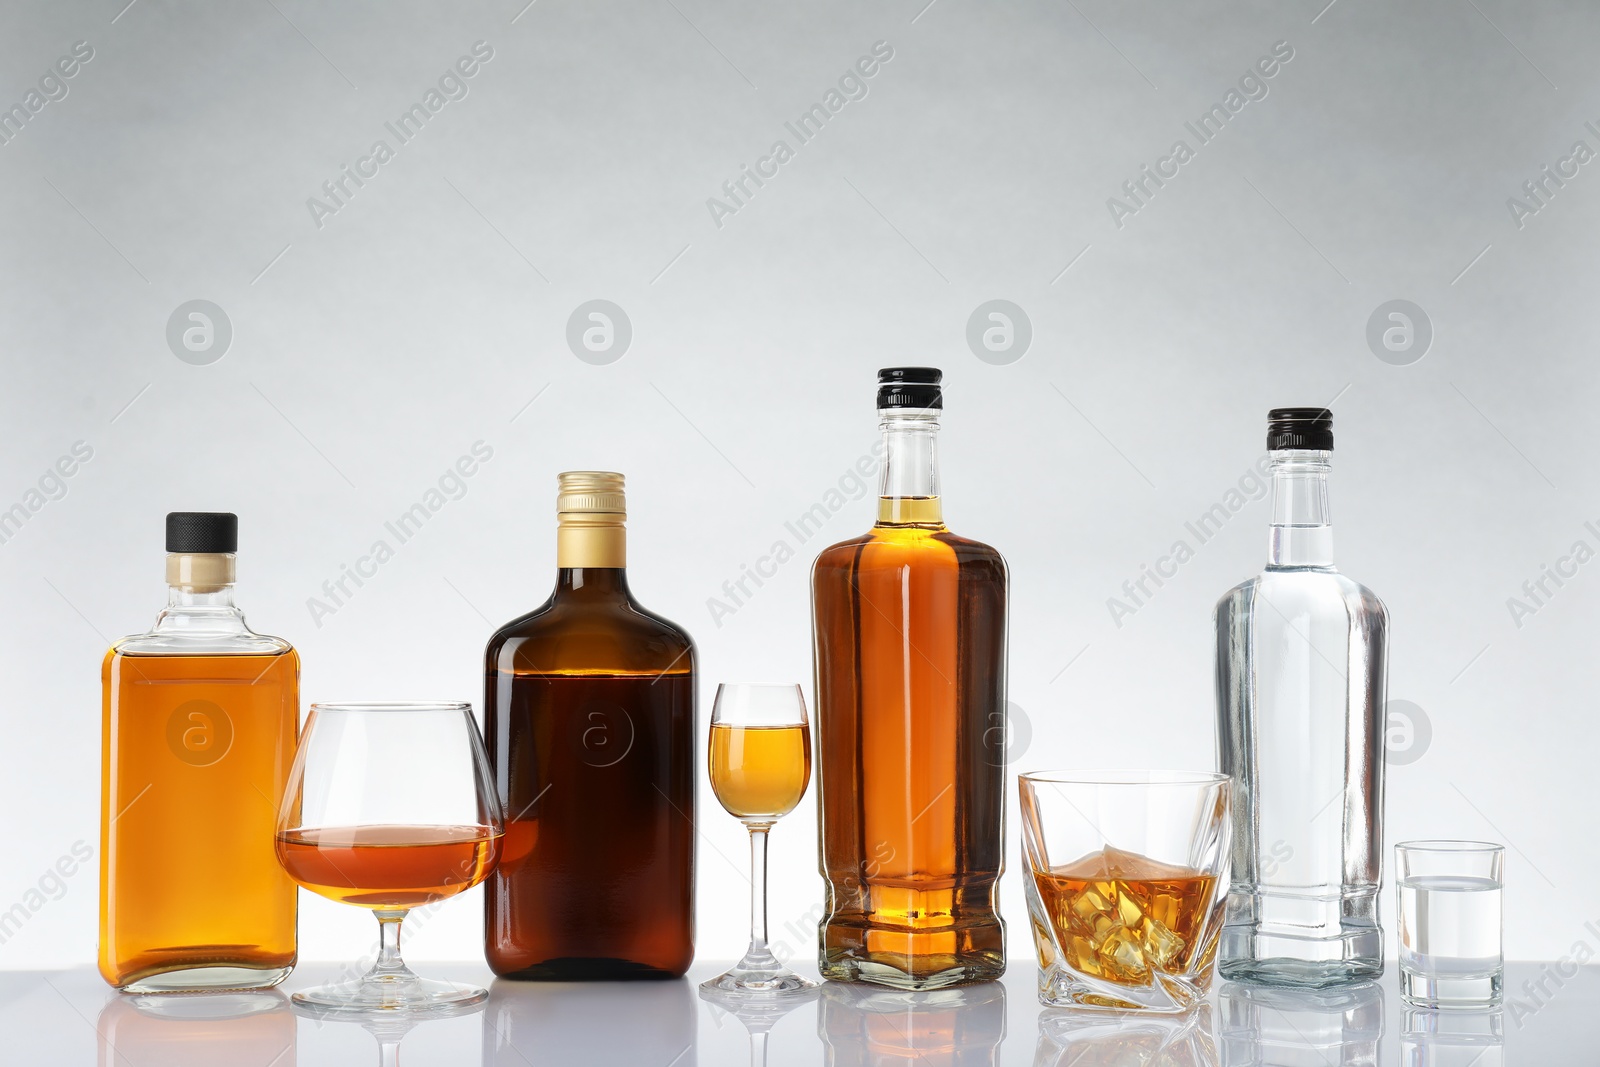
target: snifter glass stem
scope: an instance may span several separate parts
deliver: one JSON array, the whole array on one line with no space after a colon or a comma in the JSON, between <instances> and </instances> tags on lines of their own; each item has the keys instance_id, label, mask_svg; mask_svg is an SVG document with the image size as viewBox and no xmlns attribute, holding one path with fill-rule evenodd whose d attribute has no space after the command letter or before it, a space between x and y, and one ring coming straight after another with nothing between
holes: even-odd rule
<instances>
[{"instance_id":1,"label":"snifter glass stem","mask_svg":"<svg viewBox=\"0 0 1600 1067\"><path fill-rule=\"evenodd\" d=\"M375 914L380 924L380 937L379 954L373 966L364 977L364 981L412 981L418 978L403 961L400 951L400 937L401 925L408 912L404 910L378 910Z\"/></svg>"}]
</instances>

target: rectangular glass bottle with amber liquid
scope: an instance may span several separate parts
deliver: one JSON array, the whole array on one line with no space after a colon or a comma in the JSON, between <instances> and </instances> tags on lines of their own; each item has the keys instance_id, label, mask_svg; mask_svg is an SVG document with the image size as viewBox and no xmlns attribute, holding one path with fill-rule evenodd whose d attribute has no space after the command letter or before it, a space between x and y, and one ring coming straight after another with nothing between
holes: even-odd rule
<instances>
[{"instance_id":1,"label":"rectangular glass bottle with amber liquid","mask_svg":"<svg viewBox=\"0 0 1600 1067\"><path fill-rule=\"evenodd\" d=\"M942 519L936 452L942 397L940 372L926 367L881 370L878 407L886 448L878 521L868 533L825 549L813 565L813 611L819 744L820 860L828 892L819 935L819 969L825 978L876 983L907 989L930 989L998 978L1004 972L1004 931L995 896L1003 864L1003 792L1006 689L1006 564L995 548L951 534Z\"/></svg>"},{"instance_id":2,"label":"rectangular glass bottle with amber liquid","mask_svg":"<svg viewBox=\"0 0 1600 1067\"><path fill-rule=\"evenodd\" d=\"M151 631L116 642L104 658L99 970L108 983L126 992L149 993L259 988L274 985L288 975L296 959L296 886L278 865L274 847L276 809L294 757L298 731L298 655L286 641L250 632L233 600L237 522L233 514L182 512L167 515L168 603Z\"/></svg>"},{"instance_id":3,"label":"rectangular glass bottle with amber liquid","mask_svg":"<svg viewBox=\"0 0 1600 1067\"><path fill-rule=\"evenodd\" d=\"M695 649L687 633L635 602L626 581L625 504L622 474L570 471L559 476L556 588L544 605L500 628L486 648L485 736L506 827L499 867L486 883L486 957L500 976L561 981L675 977L684 974L693 959Z\"/></svg>"}]
</instances>

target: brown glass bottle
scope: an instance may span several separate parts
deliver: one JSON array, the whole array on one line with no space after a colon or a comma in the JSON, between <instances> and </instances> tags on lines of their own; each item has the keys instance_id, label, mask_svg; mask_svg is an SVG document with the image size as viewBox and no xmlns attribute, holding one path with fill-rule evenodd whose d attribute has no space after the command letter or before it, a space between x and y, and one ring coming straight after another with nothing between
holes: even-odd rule
<instances>
[{"instance_id":1,"label":"brown glass bottle","mask_svg":"<svg viewBox=\"0 0 1600 1067\"><path fill-rule=\"evenodd\" d=\"M824 550L813 567L813 589L819 748L820 854L828 901L819 933L819 969L826 978L923 990L997 978L1004 970L1004 932L994 896L1002 868L1007 571L996 549L949 533L941 517L934 443L941 403L938 370L907 368L882 372L879 403L887 447L878 521L868 533Z\"/></svg>"},{"instance_id":2,"label":"brown glass bottle","mask_svg":"<svg viewBox=\"0 0 1600 1067\"><path fill-rule=\"evenodd\" d=\"M486 955L491 968L502 977L554 980L665 978L683 975L693 958L695 655L693 643L681 629L637 605L626 584L623 476L601 472L571 472L560 475L557 588L543 606L501 628L486 646L486 742L506 820L502 859L486 885Z\"/></svg>"}]
</instances>

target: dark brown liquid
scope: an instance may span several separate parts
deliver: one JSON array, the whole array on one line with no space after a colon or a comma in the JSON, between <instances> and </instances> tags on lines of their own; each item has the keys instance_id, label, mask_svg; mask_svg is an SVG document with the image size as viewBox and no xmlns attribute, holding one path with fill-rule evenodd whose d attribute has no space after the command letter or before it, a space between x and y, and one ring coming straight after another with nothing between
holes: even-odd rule
<instances>
[{"instance_id":1,"label":"dark brown liquid","mask_svg":"<svg viewBox=\"0 0 1600 1067\"><path fill-rule=\"evenodd\" d=\"M1004 971L1003 925L996 911L995 888L1001 870L1005 719L1005 564L995 550L931 524L875 527L869 534L824 550L815 565L813 579L818 709L821 860L828 887L827 913L821 926L821 973L832 980L876 982L903 988L934 988L996 978Z\"/></svg>"},{"instance_id":2,"label":"dark brown liquid","mask_svg":"<svg viewBox=\"0 0 1600 1067\"><path fill-rule=\"evenodd\" d=\"M486 955L493 970L501 976L555 980L651 978L682 976L693 959L694 791L694 702L693 647L682 631L631 604L619 571L562 571L563 583L546 607L503 628L489 643L485 734L507 825L499 867L486 883Z\"/></svg>"}]
</instances>

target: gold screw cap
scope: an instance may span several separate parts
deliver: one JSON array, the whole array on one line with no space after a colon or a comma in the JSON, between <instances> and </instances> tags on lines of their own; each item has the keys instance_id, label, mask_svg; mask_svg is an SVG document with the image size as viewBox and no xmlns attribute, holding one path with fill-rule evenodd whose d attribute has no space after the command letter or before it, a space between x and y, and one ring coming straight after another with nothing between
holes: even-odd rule
<instances>
[{"instance_id":1,"label":"gold screw cap","mask_svg":"<svg viewBox=\"0 0 1600 1067\"><path fill-rule=\"evenodd\" d=\"M605 516L611 521L620 522L626 519L624 476L620 473L600 471L571 471L558 474L558 517L562 522L570 518L580 521L589 516Z\"/></svg>"}]
</instances>

